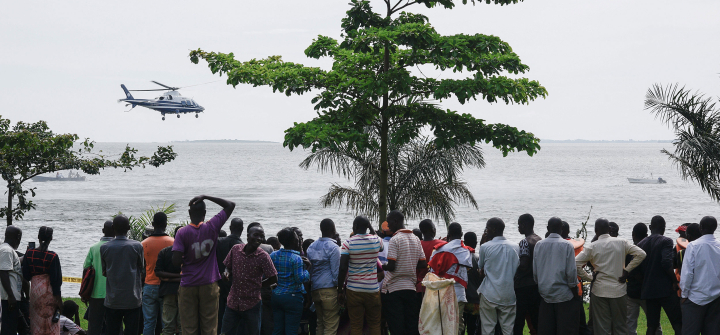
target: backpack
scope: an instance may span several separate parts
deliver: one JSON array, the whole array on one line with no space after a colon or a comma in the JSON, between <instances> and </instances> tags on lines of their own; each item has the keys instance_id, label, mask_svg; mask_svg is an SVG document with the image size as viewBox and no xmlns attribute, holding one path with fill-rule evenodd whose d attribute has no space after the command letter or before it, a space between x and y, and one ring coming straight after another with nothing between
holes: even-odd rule
<instances>
[{"instance_id":1,"label":"backpack","mask_svg":"<svg viewBox=\"0 0 720 335\"><path fill-rule=\"evenodd\" d=\"M94 287L95 273L95 269L91 266L84 269L83 272L79 294L82 302L87 303L91 298Z\"/></svg>"}]
</instances>

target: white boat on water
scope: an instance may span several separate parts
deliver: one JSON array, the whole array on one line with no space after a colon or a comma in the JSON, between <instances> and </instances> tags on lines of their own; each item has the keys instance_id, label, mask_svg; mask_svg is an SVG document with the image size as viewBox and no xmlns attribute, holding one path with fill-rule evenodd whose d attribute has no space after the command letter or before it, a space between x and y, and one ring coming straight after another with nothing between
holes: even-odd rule
<instances>
[{"instance_id":1,"label":"white boat on water","mask_svg":"<svg viewBox=\"0 0 720 335\"><path fill-rule=\"evenodd\" d=\"M659 177L660 178L654 179L647 179L631 178L627 178L630 183L639 184L666 184L667 182L663 179Z\"/></svg>"}]
</instances>

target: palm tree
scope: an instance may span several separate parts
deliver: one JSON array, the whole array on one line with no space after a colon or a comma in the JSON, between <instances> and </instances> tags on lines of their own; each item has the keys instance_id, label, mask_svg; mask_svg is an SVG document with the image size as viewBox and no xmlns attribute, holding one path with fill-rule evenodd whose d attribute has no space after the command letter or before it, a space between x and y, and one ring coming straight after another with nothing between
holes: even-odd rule
<instances>
[{"instance_id":1,"label":"palm tree","mask_svg":"<svg viewBox=\"0 0 720 335\"><path fill-rule=\"evenodd\" d=\"M423 218L427 217L441 219L448 225L455 216L454 205L459 204L467 204L477 209L477 202L467 187L466 182L459 177L465 166L481 168L485 166L481 148L475 145L465 144L445 149L439 149L430 138L422 136L405 145L399 146L390 142L388 147L389 177L387 197L389 210L400 210L409 218ZM329 172L354 181L354 187L343 186L334 182L330 187L328 193L321 197L320 201L324 207L343 207L357 214L364 214L378 220L379 212L380 158L380 151L371 148L363 150L338 144L334 149L320 149L310 154L299 166L307 170L314 165L322 172ZM379 137L373 126L368 128L371 137Z\"/></svg>"},{"instance_id":2,"label":"palm tree","mask_svg":"<svg viewBox=\"0 0 720 335\"><path fill-rule=\"evenodd\" d=\"M646 94L645 107L653 113L665 123L674 128L676 138L673 143L675 149L672 153L664 149L662 150L679 169L684 180L690 179L698 183L704 191L710 195L715 201L720 201L720 110L716 105L716 101L699 93L694 93L676 84L665 87L656 83Z\"/></svg>"}]
</instances>

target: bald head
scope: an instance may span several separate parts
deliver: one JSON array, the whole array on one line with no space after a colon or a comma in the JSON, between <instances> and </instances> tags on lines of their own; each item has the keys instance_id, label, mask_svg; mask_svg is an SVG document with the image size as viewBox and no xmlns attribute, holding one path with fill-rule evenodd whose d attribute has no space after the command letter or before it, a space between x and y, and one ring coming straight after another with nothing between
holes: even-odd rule
<instances>
[{"instance_id":1,"label":"bald head","mask_svg":"<svg viewBox=\"0 0 720 335\"><path fill-rule=\"evenodd\" d=\"M7 243L15 249L17 249L19 245L22 238L22 233L21 229L16 227L17 226L8 226L5 231L5 243Z\"/></svg>"},{"instance_id":2,"label":"bald head","mask_svg":"<svg viewBox=\"0 0 720 335\"><path fill-rule=\"evenodd\" d=\"M561 219L557 217L551 217L548 222L547 229L549 233L561 234L562 232L563 224Z\"/></svg>"},{"instance_id":3,"label":"bald head","mask_svg":"<svg viewBox=\"0 0 720 335\"><path fill-rule=\"evenodd\" d=\"M595 221L595 232L597 236L599 236L605 234L609 234L610 230L609 221L604 218L600 218Z\"/></svg>"}]
</instances>

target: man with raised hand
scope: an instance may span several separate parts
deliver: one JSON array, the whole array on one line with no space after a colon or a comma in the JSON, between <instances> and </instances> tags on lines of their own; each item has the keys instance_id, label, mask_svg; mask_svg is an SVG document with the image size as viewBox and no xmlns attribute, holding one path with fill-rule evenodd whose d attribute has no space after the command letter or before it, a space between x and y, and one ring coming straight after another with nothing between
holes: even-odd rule
<instances>
[{"instance_id":1,"label":"man with raised hand","mask_svg":"<svg viewBox=\"0 0 720 335\"><path fill-rule=\"evenodd\" d=\"M608 219L600 218L595 221L595 230L598 240L589 245L585 244L585 248L576 258L576 266L577 272L582 279L589 282L593 281L593 277L586 273L583 268L587 262L591 263L597 275L591 290L590 304L594 335L627 334L628 330L627 323L627 296L626 281L630 272L638 266L646 258L646 253L640 248L627 240L610 236L610 228ZM627 254L634 256L631 262L624 267Z\"/></svg>"},{"instance_id":2,"label":"man with raised hand","mask_svg":"<svg viewBox=\"0 0 720 335\"><path fill-rule=\"evenodd\" d=\"M417 270L427 268L427 262L420 241L410 230L405 228L404 216L400 211L394 210L387 214L388 225L393 234L388 246L387 263L383 265L383 269L386 273L382 289L382 303L384 307L385 316L390 333L394 335L419 334L418 326L421 301L416 292L417 276Z\"/></svg>"},{"instance_id":3,"label":"man with raised hand","mask_svg":"<svg viewBox=\"0 0 720 335\"><path fill-rule=\"evenodd\" d=\"M514 287L514 279L519 263L519 246L507 240L503 235L505 224L500 218L495 217L488 220L486 226L485 234L489 241L481 245L479 253L478 265L480 269L480 274L483 280L479 290L480 298L479 308L480 320L479 330L484 334L493 334L497 323L504 335L509 335L513 333L516 314L516 299Z\"/></svg>"},{"instance_id":4,"label":"man with raised hand","mask_svg":"<svg viewBox=\"0 0 720 335\"><path fill-rule=\"evenodd\" d=\"M21 299L21 293L23 282L21 263L16 251L22 239L22 231L18 228L14 226L8 226L5 231L5 239L0 248L0 292L2 299L1 322L0 334L5 335L13 335L17 334L18 322L18 312L19 308L18 303Z\"/></svg>"},{"instance_id":5,"label":"man with raised hand","mask_svg":"<svg viewBox=\"0 0 720 335\"><path fill-rule=\"evenodd\" d=\"M179 293L180 316L183 335L216 335L218 326L219 288L217 283L220 279L216 255L217 244L219 232L235 208L235 203L215 197L201 195L192 199L189 204L189 214L191 222L186 226L180 229L176 235L173 247L173 263L176 267L182 263L182 275ZM216 215L205 223L206 208L204 200L208 200L224 208Z\"/></svg>"},{"instance_id":6,"label":"man with raised hand","mask_svg":"<svg viewBox=\"0 0 720 335\"><path fill-rule=\"evenodd\" d=\"M145 279L145 284L143 288L143 298L144 334L153 334L156 327L159 312L162 310L163 300L160 294L160 289L161 279L155 275L155 268L160 251L165 248L173 245L174 239L165 233L168 220L167 215L163 212L158 212L154 214L152 225L153 227L153 233L147 238L141 242L144 251L145 267L146 274Z\"/></svg>"},{"instance_id":7,"label":"man with raised hand","mask_svg":"<svg viewBox=\"0 0 720 335\"><path fill-rule=\"evenodd\" d=\"M655 216L651 219L650 228L651 235L645 238L637 244L647 255L641 266L643 277L641 292L641 299L646 302L647 334L654 335L660 326L661 307L664 310L676 334L682 333L682 314L679 299L677 295L677 278L673 270L674 250L673 240L664 236L666 222L662 216Z\"/></svg>"},{"instance_id":8,"label":"man with raised hand","mask_svg":"<svg viewBox=\"0 0 720 335\"><path fill-rule=\"evenodd\" d=\"M342 243L338 280L338 294L340 301L346 300L350 319L351 335L361 335L363 331L363 322L367 320L370 335L380 335L381 303L377 275L377 262L378 252L383 250L382 242L373 229L367 217L358 215L353 222L353 235ZM347 288L343 291L343 284L347 278Z\"/></svg>"},{"instance_id":9,"label":"man with raised hand","mask_svg":"<svg viewBox=\"0 0 720 335\"><path fill-rule=\"evenodd\" d=\"M238 244L233 247L224 262L226 269L226 275L230 278L231 288L229 293L222 326L221 334L234 334L259 335L261 326L261 314L262 310L261 293L261 288L270 286L277 283L277 272L269 255L263 250L259 248L265 237L263 226L258 224L247 228L247 244Z\"/></svg>"},{"instance_id":10,"label":"man with raised hand","mask_svg":"<svg viewBox=\"0 0 720 335\"><path fill-rule=\"evenodd\" d=\"M84 262L83 268L93 267L95 271L94 285L88 308L88 335L101 335L104 324L105 312L104 302L106 294L106 278L103 276L100 249L101 246L114 238L115 234L112 226L113 222L110 220L105 221L102 229L103 237L96 243L91 246Z\"/></svg>"},{"instance_id":11,"label":"man with raised hand","mask_svg":"<svg viewBox=\"0 0 720 335\"><path fill-rule=\"evenodd\" d=\"M102 273L107 278L106 289L106 296L104 304L106 309L106 323L108 335L119 335L121 331L125 335L139 334L140 328L142 297L142 278L145 272L143 249L141 243L127 238L127 234L130 229L130 223L127 217L118 214L113 221L113 229L115 233L115 238L102 245L100 249L102 264Z\"/></svg>"},{"instance_id":12,"label":"man with raised hand","mask_svg":"<svg viewBox=\"0 0 720 335\"><path fill-rule=\"evenodd\" d=\"M700 225L703 235L696 240L688 244L685 253L681 274L680 288L682 293L682 303L683 327L682 331L683 335L708 334L717 334L720 329L720 267L718 263L720 259L720 244L714 235L717 225L717 220L711 216L706 216L700 220Z\"/></svg>"},{"instance_id":13,"label":"man with raised hand","mask_svg":"<svg viewBox=\"0 0 720 335\"><path fill-rule=\"evenodd\" d=\"M471 253L462 242L463 233L461 225L456 222L452 222L448 227L447 241L437 245L428 264L432 272L438 275L438 277L455 280L454 287L458 303L456 312L459 317L458 330L459 335L465 335L464 326L463 312L468 301L465 292L468 282L468 269L473 267Z\"/></svg>"},{"instance_id":14,"label":"man with raised hand","mask_svg":"<svg viewBox=\"0 0 720 335\"><path fill-rule=\"evenodd\" d=\"M578 294L578 284L574 248L572 244L561 237L563 224L561 219L554 217L548 221L547 229L550 234L545 240L538 241L535 247L533 263L533 277L538 286L539 293L542 299L539 309L539 320L536 328L539 334L546 334L569 335L578 334L579 328L579 311L582 307L582 302Z\"/></svg>"},{"instance_id":15,"label":"man with raised hand","mask_svg":"<svg viewBox=\"0 0 720 335\"><path fill-rule=\"evenodd\" d=\"M337 329L339 325L340 313L340 306L338 302L338 279L341 255L340 247L336 243L333 237L336 233L335 223L331 220L326 218L320 222L320 229L322 237L310 245L307 251L307 256L312 265L311 269L311 294L317 315L317 334L326 335L332 335L337 334Z\"/></svg>"}]
</instances>

